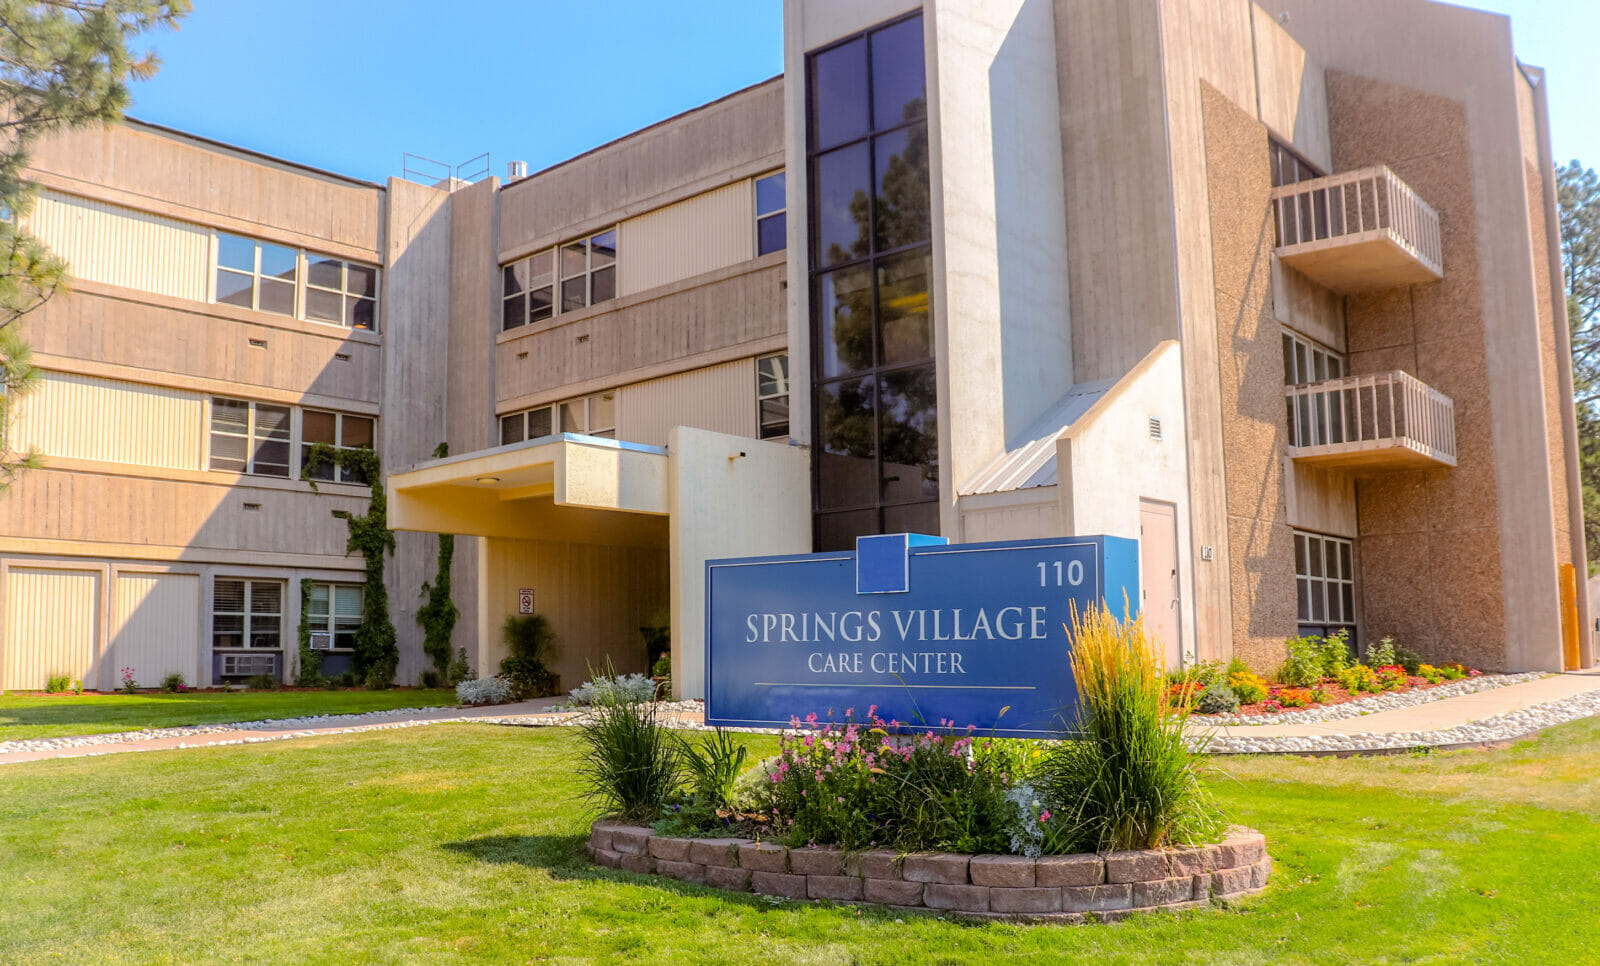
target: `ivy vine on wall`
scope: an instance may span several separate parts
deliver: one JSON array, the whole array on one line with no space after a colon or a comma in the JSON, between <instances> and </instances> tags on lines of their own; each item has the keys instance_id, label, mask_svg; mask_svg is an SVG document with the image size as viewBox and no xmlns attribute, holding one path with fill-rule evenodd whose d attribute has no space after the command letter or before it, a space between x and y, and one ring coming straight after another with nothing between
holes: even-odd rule
<instances>
[{"instance_id":1,"label":"ivy vine on wall","mask_svg":"<svg viewBox=\"0 0 1600 966\"><path fill-rule=\"evenodd\" d=\"M427 601L418 610L415 618L424 631L423 650L433 662L441 681L450 683L452 655L451 638L459 613L451 598L451 569L454 546L454 536L450 534L439 534L437 571L433 582L423 582L420 595ZM441 442L434 452L435 459L448 456L448 443Z\"/></svg>"},{"instance_id":2,"label":"ivy vine on wall","mask_svg":"<svg viewBox=\"0 0 1600 966\"><path fill-rule=\"evenodd\" d=\"M386 500L378 455L371 448L341 449L326 443L317 443L312 446L302 469L302 477L316 487L313 475L324 467L335 467L368 482L371 492L369 509L366 515L349 514L346 519L348 530L347 553L361 552L366 566L366 580L363 586L363 608L361 622L355 632L352 671L370 688L392 687L398 668L398 652L396 631L390 618L385 581L385 554L394 552L396 539L386 523ZM308 637L303 649L309 650Z\"/></svg>"},{"instance_id":3,"label":"ivy vine on wall","mask_svg":"<svg viewBox=\"0 0 1600 966\"><path fill-rule=\"evenodd\" d=\"M324 682L321 666L322 653L310 647L310 623L309 604L315 581L309 578L303 578L300 582L300 615L298 627L299 667L297 683L303 686L316 686Z\"/></svg>"}]
</instances>

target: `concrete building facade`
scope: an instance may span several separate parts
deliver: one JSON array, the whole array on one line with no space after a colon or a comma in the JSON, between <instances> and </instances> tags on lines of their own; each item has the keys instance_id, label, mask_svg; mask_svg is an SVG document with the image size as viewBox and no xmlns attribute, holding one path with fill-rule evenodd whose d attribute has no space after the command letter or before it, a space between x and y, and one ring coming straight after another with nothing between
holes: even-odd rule
<instances>
[{"instance_id":1,"label":"concrete building facade","mask_svg":"<svg viewBox=\"0 0 1600 966\"><path fill-rule=\"evenodd\" d=\"M433 575L434 533L456 533L457 642L484 674L503 656L497 629L529 592L566 644L556 669L569 687L600 662L644 671L642 628L670 613L675 688L702 693L704 560L847 547L862 533L924 531L963 542L1100 533L1141 539L1143 606L1172 665L1237 656L1270 672L1291 636L1347 631L1360 643L1390 634L1430 658L1498 669L1561 669L1564 619L1589 628L1588 595L1562 591L1586 567L1543 73L1516 60L1506 18L1420 0L859 0L788 0L784 74L530 176L465 184L362 183L138 123L62 138L40 150L32 173L44 193L28 227L72 262L77 292L23 320L46 379L9 428L11 446L47 457L0 505L0 688L36 687L59 671L108 688L124 666L146 684L175 669L202 683L258 671L292 678L303 613L342 660L365 576L336 513L363 512L368 489L360 480L300 481L307 445L377 446L398 545L387 574L405 681L424 670L416 588ZM1596 660L1586 633L1575 662Z\"/></svg>"}]
</instances>

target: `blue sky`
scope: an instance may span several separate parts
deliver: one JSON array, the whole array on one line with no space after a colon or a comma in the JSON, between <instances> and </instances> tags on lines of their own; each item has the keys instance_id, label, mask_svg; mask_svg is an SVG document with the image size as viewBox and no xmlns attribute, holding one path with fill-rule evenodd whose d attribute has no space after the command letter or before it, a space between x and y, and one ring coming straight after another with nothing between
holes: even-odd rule
<instances>
[{"instance_id":1,"label":"blue sky","mask_svg":"<svg viewBox=\"0 0 1600 966\"><path fill-rule=\"evenodd\" d=\"M536 170L642 127L782 72L782 0L607 0L583 4L550 0L463 0L455 5L397 0L198 0L179 32L151 35L165 66L154 80L135 86L131 116L376 182L399 172L403 151L455 164L489 151L495 174L516 158ZM1600 83L1593 46L1600 33L1600 0L1479 0L1469 5L1511 14L1520 57L1549 71L1554 156L1600 167L1600 121L1592 104Z\"/></svg>"}]
</instances>

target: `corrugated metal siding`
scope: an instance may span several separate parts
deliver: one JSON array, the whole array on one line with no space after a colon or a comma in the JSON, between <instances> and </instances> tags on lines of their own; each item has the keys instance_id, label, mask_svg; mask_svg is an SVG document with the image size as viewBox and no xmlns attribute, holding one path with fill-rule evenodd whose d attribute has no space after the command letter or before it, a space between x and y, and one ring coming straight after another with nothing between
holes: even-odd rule
<instances>
[{"instance_id":1,"label":"corrugated metal siding","mask_svg":"<svg viewBox=\"0 0 1600 966\"><path fill-rule=\"evenodd\" d=\"M5 586L4 652L0 656L0 690L43 689L51 674L69 674L84 681L86 687L93 687L99 670L96 652L99 576L98 572L45 569L10 569Z\"/></svg>"},{"instance_id":2,"label":"corrugated metal siding","mask_svg":"<svg viewBox=\"0 0 1600 966\"><path fill-rule=\"evenodd\" d=\"M112 644L105 665L106 673L116 677L124 667L131 667L139 684L156 687L169 672L182 672L188 684L203 684L199 638L201 595L200 578L194 575L174 574L124 573L117 575L112 600L111 628ZM121 680L101 681L102 688L115 687Z\"/></svg>"},{"instance_id":3,"label":"corrugated metal siding","mask_svg":"<svg viewBox=\"0 0 1600 966\"><path fill-rule=\"evenodd\" d=\"M17 407L12 444L22 452L35 447L48 457L83 459L163 468L201 470L206 431L205 397L177 390L60 372L45 372L34 391Z\"/></svg>"},{"instance_id":4,"label":"corrugated metal siding","mask_svg":"<svg viewBox=\"0 0 1600 966\"><path fill-rule=\"evenodd\" d=\"M753 360L745 359L622 387L617 391L617 437L627 441L659 446L666 444L668 431L675 426L685 426L725 433L754 437L757 432L755 369Z\"/></svg>"},{"instance_id":5,"label":"corrugated metal siding","mask_svg":"<svg viewBox=\"0 0 1600 966\"><path fill-rule=\"evenodd\" d=\"M210 234L207 229L117 206L50 192L41 192L26 222L27 229L47 245L52 252L66 259L74 278L196 301L207 300Z\"/></svg>"},{"instance_id":6,"label":"corrugated metal siding","mask_svg":"<svg viewBox=\"0 0 1600 966\"><path fill-rule=\"evenodd\" d=\"M752 181L743 180L623 222L619 227L619 295L633 294L754 258L754 214Z\"/></svg>"}]
</instances>

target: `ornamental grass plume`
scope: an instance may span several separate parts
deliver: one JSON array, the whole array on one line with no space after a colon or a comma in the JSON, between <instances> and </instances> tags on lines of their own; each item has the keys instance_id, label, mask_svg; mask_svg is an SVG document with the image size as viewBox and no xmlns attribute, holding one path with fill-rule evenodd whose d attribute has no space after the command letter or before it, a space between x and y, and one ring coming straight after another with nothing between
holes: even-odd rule
<instances>
[{"instance_id":1,"label":"ornamental grass plume","mask_svg":"<svg viewBox=\"0 0 1600 966\"><path fill-rule=\"evenodd\" d=\"M1202 783L1200 758L1190 753L1185 742L1186 699L1166 688L1162 664L1146 636L1142 619L1115 619L1104 605L1094 605L1081 615L1074 606L1069 629L1072 645L1070 660L1079 696L1075 738L1052 745L1037 780L1053 813L1051 851L1143 849L1216 840L1224 825L1219 809Z\"/></svg>"}]
</instances>

